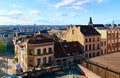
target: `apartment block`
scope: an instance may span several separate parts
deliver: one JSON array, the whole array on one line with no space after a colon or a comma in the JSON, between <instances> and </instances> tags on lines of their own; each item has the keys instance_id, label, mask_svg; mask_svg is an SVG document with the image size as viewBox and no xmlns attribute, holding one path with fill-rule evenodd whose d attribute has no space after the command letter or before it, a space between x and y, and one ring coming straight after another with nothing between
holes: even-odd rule
<instances>
[{"instance_id":1,"label":"apartment block","mask_svg":"<svg viewBox=\"0 0 120 78\"><path fill-rule=\"evenodd\" d=\"M16 56L17 54L18 59L18 63L20 63L20 64L23 69L23 71L26 71L31 70L35 68L39 67L39 65L41 65L48 66L53 64L52 60L53 62L54 48L54 44L53 40L50 36L46 35L38 35L34 36L30 36L22 38L16 39L14 39L15 51Z\"/></svg>"},{"instance_id":2,"label":"apartment block","mask_svg":"<svg viewBox=\"0 0 120 78\"><path fill-rule=\"evenodd\" d=\"M77 25L68 27L68 31L66 32L68 32L66 36L66 41L78 41L82 46L84 50L84 56L87 58L89 58L101 55L101 44L100 46L101 40L101 35L93 26L92 20L91 17L88 25Z\"/></svg>"}]
</instances>

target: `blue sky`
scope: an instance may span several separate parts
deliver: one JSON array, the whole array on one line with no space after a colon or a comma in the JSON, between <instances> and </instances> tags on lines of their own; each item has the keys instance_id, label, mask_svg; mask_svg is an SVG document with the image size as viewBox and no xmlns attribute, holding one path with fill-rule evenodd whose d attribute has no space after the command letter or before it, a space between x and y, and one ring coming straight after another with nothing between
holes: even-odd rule
<instances>
[{"instance_id":1,"label":"blue sky","mask_svg":"<svg viewBox=\"0 0 120 78\"><path fill-rule=\"evenodd\" d=\"M120 5L119 6L120 1L119 0L115 1L116 0L0 0L0 24L8 24L6 25L12 24L16 25L17 24L27 24L25 25L31 24L50 25L48 24L56 25L63 24L61 25L72 24L88 24L89 18L91 16L93 20L94 23L101 23L105 24L108 23L112 23L112 20L114 20L116 24L120 23L120 9L119 11Z\"/></svg>"}]
</instances>

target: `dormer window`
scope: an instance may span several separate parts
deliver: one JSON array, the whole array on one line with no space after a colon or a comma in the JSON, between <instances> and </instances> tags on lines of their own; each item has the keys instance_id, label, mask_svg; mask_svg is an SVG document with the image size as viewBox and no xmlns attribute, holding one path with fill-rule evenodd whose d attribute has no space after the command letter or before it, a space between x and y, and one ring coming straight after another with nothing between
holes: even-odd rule
<instances>
[{"instance_id":1,"label":"dormer window","mask_svg":"<svg viewBox=\"0 0 120 78\"><path fill-rule=\"evenodd\" d=\"M69 46L65 45L63 46L66 48Z\"/></svg>"}]
</instances>

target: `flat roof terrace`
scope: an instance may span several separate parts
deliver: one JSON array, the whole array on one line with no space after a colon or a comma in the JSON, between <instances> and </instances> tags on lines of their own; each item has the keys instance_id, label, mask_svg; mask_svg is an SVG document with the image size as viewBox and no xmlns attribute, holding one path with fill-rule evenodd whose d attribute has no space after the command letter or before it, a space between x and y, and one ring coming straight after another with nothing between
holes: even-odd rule
<instances>
[{"instance_id":1,"label":"flat roof terrace","mask_svg":"<svg viewBox=\"0 0 120 78\"><path fill-rule=\"evenodd\" d=\"M120 52L116 52L116 53L109 54L101 56L96 57L94 58L90 58L89 60L94 63L99 64L103 66L108 67L108 68L118 72L120 72Z\"/></svg>"}]
</instances>

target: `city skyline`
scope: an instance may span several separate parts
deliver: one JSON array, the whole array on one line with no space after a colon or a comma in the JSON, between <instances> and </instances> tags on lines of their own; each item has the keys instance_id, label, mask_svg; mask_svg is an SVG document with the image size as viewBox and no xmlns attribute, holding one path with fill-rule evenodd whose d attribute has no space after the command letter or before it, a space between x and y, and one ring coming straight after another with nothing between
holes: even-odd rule
<instances>
[{"instance_id":1,"label":"city skyline","mask_svg":"<svg viewBox=\"0 0 120 78\"><path fill-rule=\"evenodd\" d=\"M119 25L120 21L119 15L120 11L118 11L119 6L120 8L119 1L105 0L30 0L32 1L26 0L10 0L12 1L6 0L1 0L0 3L0 25L9 25L23 24L27 25L28 24L41 24L47 25L51 24L53 25L57 25L62 24L60 25L78 24L87 24L89 20L89 17L92 17L93 19L93 23L99 23L101 24L112 23L112 20L114 20L117 25L118 23Z\"/></svg>"}]
</instances>

